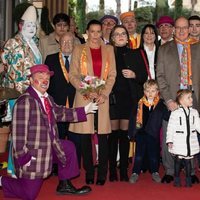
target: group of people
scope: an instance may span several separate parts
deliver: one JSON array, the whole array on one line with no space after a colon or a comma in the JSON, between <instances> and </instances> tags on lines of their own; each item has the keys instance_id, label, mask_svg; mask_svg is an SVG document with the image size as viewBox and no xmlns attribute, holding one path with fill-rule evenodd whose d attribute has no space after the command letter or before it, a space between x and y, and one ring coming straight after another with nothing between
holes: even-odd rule
<instances>
[{"instance_id":1,"label":"group of people","mask_svg":"<svg viewBox=\"0 0 200 200\"><path fill-rule=\"evenodd\" d=\"M175 20L168 16L161 16L155 25L146 23L140 34L136 32L137 24L135 13L131 11L122 13L119 19L111 15L105 15L99 20L94 19L89 22L86 29L87 41L79 37L70 26L74 24L74 19L63 13L56 14L53 20L54 32L38 40L36 36L36 9L30 5L23 15L19 24L18 34L6 43L1 57L5 67L5 77L4 86L17 89L22 95L15 102L12 115L10 156L14 161L15 174L17 179L9 177L0 177L0 185L3 189L5 196L26 199L36 199L44 179L51 174L53 163L55 163L59 180L56 193L63 194L85 194L91 191L89 185L77 189L69 179L78 176L82 158L85 175L86 184L104 185L107 179L107 172L109 168L109 181L128 181L135 184L138 180L141 171L149 170L155 182L164 182L169 183L174 180L174 186L181 186L180 173L183 161L186 174L186 186L190 187L196 181L194 155L199 153L199 145L197 135L200 125L199 113L200 109L200 82L198 74L199 68L198 55L200 51L200 16L192 16L188 19L181 17ZM82 77L97 77L105 82L101 89L91 91L85 96L80 89ZM92 135L96 134L98 141L98 155L97 176L95 176L94 153ZM135 144L134 162L131 177L128 176L128 169L129 157L133 155L133 140ZM165 176L161 179L159 174L160 156L160 145L162 149L162 162L165 169ZM119 153L119 175L118 179L117 159ZM94 120L98 120L95 126Z\"/></svg>"}]
</instances>

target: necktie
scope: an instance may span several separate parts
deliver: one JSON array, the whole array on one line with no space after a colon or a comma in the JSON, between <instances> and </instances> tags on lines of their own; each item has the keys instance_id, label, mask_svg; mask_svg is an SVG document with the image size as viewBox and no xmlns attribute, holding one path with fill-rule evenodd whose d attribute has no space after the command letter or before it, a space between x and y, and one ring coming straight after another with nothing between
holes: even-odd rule
<instances>
[{"instance_id":1,"label":"necktie","mask_svg":"<svg viewBox=\"0 0 200 200\"><path fill-rule=\"evenodd\" d=\"M47 97L44 97L44 103L46 111L48 117L49 123L51 120L51 107L49 101Z\"/></svg>"},{"instance_id":2,"label":"necktie","mask_svg":"<svg viewBox=\"0 0 200 200\"><path fill-rule=\"evenodd\" d=\"M181 84L183 88L181 89L186 89L188 85L188 73L187 58L187 50L185 45L183 45L183 49L181 55Z\"/></svg>"},{"instance_id":3,"label":"necktie","mask_svg":"<svg viewBox=\"0 0 200 200\"><path fill-rule=\"evenodd\" d=\"M69 56L64 56L65 58L65 66L68 72L69 72L69 59L68 61Z\"/></svg>"}]
</instances>

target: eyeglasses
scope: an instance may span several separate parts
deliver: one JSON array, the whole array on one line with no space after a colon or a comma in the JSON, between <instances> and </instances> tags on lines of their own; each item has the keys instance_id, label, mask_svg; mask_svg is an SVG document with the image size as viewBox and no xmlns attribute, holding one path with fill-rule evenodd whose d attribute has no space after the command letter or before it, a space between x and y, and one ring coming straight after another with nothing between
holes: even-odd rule
<instances>
[{"instance_id":1,"label":"eyeglasses","mask_svg":"<svg viewBox=\"0 0 200 200\"><path fill-rule=\"evenodd\" d=\"M169 24L161 24L159 27L159 29L164 28L172 28L173 26Z\"/></svg>"},{"instance_id":2,"label":"eyeglasses","mask_svg":"<svg viewBox=\"0 0 200 200\"><path fill-rule=\"evenodd\" d=\"M106 26L110 25L111 26L115 26L117 24L113 22L103 22L102 24Z\"/></svg>"},{"instance_id":3,"label":"eyeglasses","mask_svg":"<svg viewBox=\"0 0 200 200\"><path fill-rule=\"evenodd\" d=\"M123 37L128 35L127 34L126 32L122 32L120 33L114 33L113 35L114 37L118 37L123 36Z\"/></svg>"},{"instance_id":4,"label":"eyeglasses","mask_svg":"<svg viewBox=\"0 0 200 200\"><path fill-rule=\"evenodd\" d=\"M74 41L72 40L64 41L66 40L62 41L61 42L61 46L72 45L74 44Z\"/></svg>"},{"instance_id":5,"label":"eyeglasses","mask_svg":"<svg viewBox=\"0 0 200 200\"><path fill-rule=\"evenodd\" d=\"M180 27L178 26L174 28L179 31L183 30L184 31L185 31L189 29L189 27L187 26Z\"/></svg>"}]
</instances>

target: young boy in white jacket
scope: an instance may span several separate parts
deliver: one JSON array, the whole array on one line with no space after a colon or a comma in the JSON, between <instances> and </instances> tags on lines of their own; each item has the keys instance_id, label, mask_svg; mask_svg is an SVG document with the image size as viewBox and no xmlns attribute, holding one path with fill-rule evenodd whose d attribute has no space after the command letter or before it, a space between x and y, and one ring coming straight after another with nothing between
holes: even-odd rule
<instances>
[{"instance_id":1,"label":"young boy in white jacket","mask_svg":"<svg viewBox=\"0 0 200 200\"><path fill-rule=\"evenodd\" d=\"M195 154L199 153L200 149L198 140L197 135L197 131L200 132L200 121L199 114L197 110L192 108L193 99L192 98L192 91L186 89L182 89L177 92L177 96L176 100L179 105L179 108L171 113L167 129L167 138L166 143L168 144L169 152L175 156L174 162L175 168L175 177L174 186L181 187L180 175L181 165L183 162L185 166L186 180L186 187L192 187L191 178L191 160Z\"/></svg>"}]
</instances>

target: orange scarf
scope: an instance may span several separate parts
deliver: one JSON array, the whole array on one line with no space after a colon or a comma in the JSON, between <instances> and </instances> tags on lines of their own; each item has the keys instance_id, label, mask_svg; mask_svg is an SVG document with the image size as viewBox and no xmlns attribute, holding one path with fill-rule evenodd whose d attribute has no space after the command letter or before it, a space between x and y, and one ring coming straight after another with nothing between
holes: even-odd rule
<instances>
[{"instance_id":1,"label":"orange scarf","mask_svg":"<svg viewBox=\"0 0 200 200\"><path fill-rule=\"evenodd\" d=\"M65 78L68 83L69 83L69 75L67 71L63 60L62 53L60 50L59 55L59 60L62 71ZM69 108L69 101L67 96L66 103L66 107Z\"/></svg>"},{"instance_id":2,"label":"orange scarf","mask_svg":"<svg viewBox=\"0 0 200 200\"><path fill-rule=\"evenodd\" d=\"M187 41L183 42L179 40L176 38L175 37L175 41L177 44L181 44L185 46L187 53L187 60L188 76L188 85L192 85L192 78L191 80L192 75L191 60L191 44L193 44L197 42L195 39L191 38L190 37Z\"/></svg>"},{"instance_id":3,"label":"orange scarf","mask_svg":"<svg viewBox=\"0 0 200 200\"><path fill-rule=\"evenodd\" d=\"M153 106L153 110L155 108L158 103L160 99L160 97L158 96L154 98L153 102L149 103L146 97L147 96L143 96L138 103L138 106L136 120L136 128L141 128L143 123L143 104L148 107L149 107Z\"/></svg>"},{"instance_id":4,"label":"orange scarf","mask_svg":"<svg viewBox=\"0 0 200 200\"><path fill-rule=\"evenodd\" d=\"M135 35L130 35L129 37L131 42L130 47L131 45L131 49L135 49L139 47L140 43L140 36L138 33L136 37L133 36Z\"/></svg>"},{"instance_id":5,"label":"orange scarf","mask_svg":"<svg viewBox=\"0 0 200 200\"><path fill-rule=\"evenodd\" d=\"M88 75L87 61L86 48L84 47L82 51L80 61L81 75L86 76ZM103 80L106 81L108 76L110 65L108 57L107 57L105 69L104 68Z\"/></svg>"}]
</instances>

